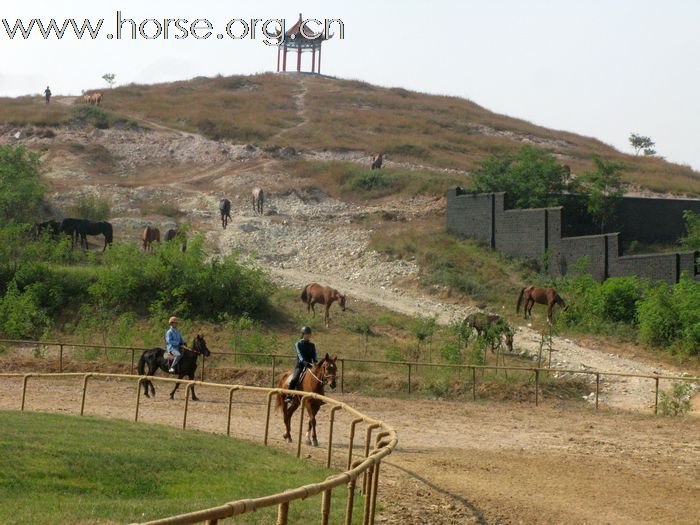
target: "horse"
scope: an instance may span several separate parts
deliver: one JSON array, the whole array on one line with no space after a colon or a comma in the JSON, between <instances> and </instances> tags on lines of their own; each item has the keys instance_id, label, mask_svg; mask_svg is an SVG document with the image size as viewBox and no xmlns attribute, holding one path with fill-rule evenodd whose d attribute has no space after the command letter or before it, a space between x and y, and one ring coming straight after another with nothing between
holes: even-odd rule
<instances>
[{"instance_id":1,"label":"horse","mask_svg":"<svg viewBox=\"0 0 700 525\"><path fill-rule=\"evenodd\" d=\"M164 238L165 242L168 242L176 239L180 233L178 229L169 229L166 233ZM182 240L181 251L184 253L186 250L186 240L184 234L181 235Z\"/></svg>"},{"instance_id":2,"label":"horse","mask_svg":"<svg viewBox=\"0 0 700 525\"><path fill-rule=\"evenodd\" d=\"M563 311L567 311L568 307L556 291L552 288L529 286L522 289L518 298L516 309L517 314L524 300L524 319L531 317L531 310L535 303L547 305L547 315L548 323L552 325L553 317L553 308L555 304L559 305Z\"/></svg>"},{"instance_id":3,"label":"horse","mask_svg":"<svg viewBox=\"0 0 700 525\"><path fill-rule=\"evenodd\" d=\"M329 384L332 389L336 388L337 357L331 358L327 352L323 359L310 369L306 371L299 383L297 388L303 392L311 392L322 395L324 394L324 385ZM277 394L276 407L282 410L285 429L283 437L287 442L291 443L291 419L293 414L300 405L301 400L299 395L294 395L292 401L287 405L284 400L286 394ZM316 428L316 415L324 402L307 397L304 402L306 411L309 416L308 426L306 436L306 444L318 447ZM278 382L278 388L288 388L288 379L293 372L287 371Z\"/></svg>"},{"instance_id":4,"label":"horse","mask_svg":"<svg viewBox=\"0 0 700 525\"><path fill-rule=\"evenodd\" d=\"M103 94L99 92L92 94L92 100L94 105L100 106L102 101L103 95Z\"/></svg>"},{"instance_id":5,"label":"horse","mask_svg":"<svg viewBox=\"0 0 700 525\"><path fill-rule=\"evenodd\" d=\"M264 198L264 193L262 189L257 187L252 190L252 201L254 212L258 213L262 215L263 214Z\"/></svg>"},{"instance_id":6,"label":"horse","mask_svg":"<svg viewBox=\"0 0 700 525\"><path fill-rule=\"evenodd\" d=\"M60 232L61 222L54 220L50 220L43 222L34 224L33 231L37 237L41 232L47 231L53 238L57 237Z\"/></svg>"},{"instance_id":7,"label":"horse","mask_svg":"<svg viewBox=\"0 0 700 525\"><path fill-rule=\"evenodd\" d=\"M79 235L78 230L84 223L89 222L85 219L71 218L64 218L61 222L59 228L59 232L71 236L72 246L73 248L79 239Z\"/></svg>"},{"instance_id":8,"label":"horse","mask_svg":"<svg viewBox=\"0 0 700 525\"><path fill-rule=\"evenodd\" d=\"M201 334L197 334L192 343L191 349L185 349L181 358L177 366L178 379L188 376L190 380L194 379L197 363L198 356L201 354L208 358L211 354L204 338ZM142 376L154 376L159 369L167 373L174 357L161 348L154 348L143 351L138 363L138 373ZM155 390L151 381L147 379L143 383L145 397L155 396ZM170 394L170 399L174 399L174 395L181 383L177 383ZM191 391L192 401L198 401L193 385ZM145 368L148 364L148 372L146 373Z\"/></svg>"},{"instance_id":9,"label":"horse","mask_svg":"<svg viewBox=\"0 0 700 525\"><path fill-rule=\"evenodd\" d=\"M95 222L87 220L79 222L76 226L76 233L80 238L80 244L86 249L88 248L87 235L95 236L96 235L104 235L105 243L102 251L105 251L107 246L113 244L113 229L111 223L104 221L99 221Z\"/></svg>"},{"instance_id":10,"label":"horse","mask_svg":"<svg viewBox=\"0 0 700 525\"><path fill-rule=\"evenodd\" d=\"M346 311L346 296L340 293L334 288L322 286L316 283L312 283L305 286L301 294L301 301L307 305L307 313L312 310L315 317L315 304L319 303L325 305L324 316L324 324L328 328L330 319L329 312L330 307L334 301L338 301L342 311Z\"/></svg>"},{"instance_id":11,"label":"horse","mask_svg":"<svg viewBox=\"0 0 700 525\"><path fill-rule=\"evenodd\" d=\"M229 220L231 220L230 209L231 211L231 202L225 198L220 200L219 205L219 209L221 217L221 221L223 229L225 229L227 225Z\"/></svg>"},{"instance_id":12,"label":"horse","mask_svg":"<svg viewBox=\"0 0 700 525\"><path fill-rule=\"evenodd\" d=\"M371 170L377 169L381 169L383 161L383 153L379 153L372 156Z\"/></svg>"},{"instance_id":13,"label":"horse","mask_svg":"<svg viewBox=\"0 0 700 525\"><path fill-rule=\"evenodd\" d=\"M160 243L160 230L156 227L151 227L149 224L144 230L142 234L142 240L143 248L146 252L152 250L152 243L156 242Z\"/></svg>"},{"instance_id":14,"label":"horse","mask_svg":"<svg viewBox=\"0 0 700 525\"><path fill-rule=\"evenodd\" d=\"M466 317L462 322L460 329L460 333L467 342L473 330L477 332L477 337L485 338L487 342L491 347L492 351L504 342L509 352L513 353L513 330L503 318L496 314L489 314L481 312L475 312Z\"/></svg>"}]
</instances>

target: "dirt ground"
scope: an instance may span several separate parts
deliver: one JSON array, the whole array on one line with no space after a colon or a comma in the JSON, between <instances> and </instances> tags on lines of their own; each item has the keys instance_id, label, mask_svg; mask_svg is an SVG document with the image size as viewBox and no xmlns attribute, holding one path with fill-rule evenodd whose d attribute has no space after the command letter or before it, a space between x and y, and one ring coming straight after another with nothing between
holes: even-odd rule
<instances>
[{"instance_id":1,"label":"dirt ground","mask_svg":"<svg viewBox=\"0 0 700 525\"><path fill-rule=\"evenodd\" d=\"M597 412L579 405L551 403L538 407L523 404L482 402L473 403L421 400L407 400L334 395L365 413L383 420L396 428L400 446L382 466L378 524L416 524L645 523L700 523L700 418L670 419L609 409ZM26 409L70 413L79 413L81 381L72 379L52 383L42 379L30 379L27 395ZM89 385L85 414L129 418L133 416L134 383L93 380ZM226 432L227 394L207 387L197 391L202 401L191 404L187 427L205 431ZM234 397L232 435L260 442L264 431L265 397L241 392ZM177 393L175 402L167 399L168 386L156 384L157 398L142 400L141 421L181 425L184 392ZM337 419L334 441L334 467L341 469L345 463L350 417L342 416ZM20 379L0 378L0 409L18 409L20 402ZM303 446L303 455L323 460L328 431L327 410L322 410L318 424L321 449ZM272 445L295 451L293 446L281 442L282 422L277 414L271 423ZM362 437L354 446L355 458L362 454Z\"/></svg>"}]
</instances>

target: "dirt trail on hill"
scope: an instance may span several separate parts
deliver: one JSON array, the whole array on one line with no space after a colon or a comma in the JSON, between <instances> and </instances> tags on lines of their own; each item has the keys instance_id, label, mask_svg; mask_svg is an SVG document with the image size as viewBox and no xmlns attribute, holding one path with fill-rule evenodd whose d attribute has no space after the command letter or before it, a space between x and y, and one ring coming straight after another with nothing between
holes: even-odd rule
<instances>
[{"instance_id":1,"label":"dirt trail on hill","mask_svg":"<svg viewBox=\"0 0 700 525\"><path fill-rule=\"evenodd\" d=\"M408 525L596 523L695 523L700 511L700 441L700 421L696 418L674 419L548 403L537 408L529 404L385 399L329 393L366 414L387 422L398 431L399 447L381 467L380 513L377 523ZM26 409L76 414L80 406L82 380L78 378L51 382L42 378L28 381ZM88 387L85 414L133 419L134 382L92 380ZM217 433L225 433L228 398L227 392L199 386L196 393L203 400L189 405L188 428ZM239 392L233 398L232 436L260 443L264 428L265 396ZM184 389L179 391L174 402L167 399L169 386L156 383L156 399L141 398L140 421L181 426ZM340 469L345 465L350 417L340 413L336 418L334 440L334 467ZM21 396L21 379L0 378L0 409L18 409ZM328 408L320 410L318 426L320 449L302 446L302 454L321 462L325 457L328 427ZM271 420L271 445L294 453L295 446L281 442L282 422L276 412ZM363 439L355 442L354 457L362 455Z\"/></svg>"}]
</instances>

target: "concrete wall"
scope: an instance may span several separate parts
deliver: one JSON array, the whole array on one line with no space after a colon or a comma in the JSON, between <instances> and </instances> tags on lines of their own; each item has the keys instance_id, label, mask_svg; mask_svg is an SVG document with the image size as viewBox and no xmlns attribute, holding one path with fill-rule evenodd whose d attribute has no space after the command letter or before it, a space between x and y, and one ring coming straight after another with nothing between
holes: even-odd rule
<instances>
[{"instance_id":1,"label":"concrete wall","mask_svg":"<svg viewBox=\"0 0 700 525\"><path fill-rule=\"evenodd\" d=\"M626 256L621 255L621 242L619 233L565 237L561 233L568 229L564 221L566 214L562 207L520 210L506 210L504 193L486 194L467 194L460 189L452 189L447 192L447 229L449 233L462 237L474 238L501 252L535 261L539 265L546 261L550 273L557 275L566 275L574 271L578 260L584 257L588 260L588 271L598 280L613 277L633 275L675 283L683 272L695 278L695 254L687 252ZM642 218L640 222L653 223L657 217L650 215Z\"/></svg>"}]
</instances>

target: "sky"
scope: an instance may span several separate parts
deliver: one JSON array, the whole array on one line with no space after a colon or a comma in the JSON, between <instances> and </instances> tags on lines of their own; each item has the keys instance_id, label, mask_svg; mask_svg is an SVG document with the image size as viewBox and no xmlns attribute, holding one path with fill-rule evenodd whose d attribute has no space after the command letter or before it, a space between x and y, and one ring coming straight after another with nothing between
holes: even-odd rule
<instances>
[{"instance_id":1,"label":"sky","mask_svg":"<svg viewBox=\"0 0 700 525\"><path fill-rule=\"evenodd\" d=\"M285 19L288 27L299 17L343 20L344 40L334 28L334 38L323 46L322 73L342 78L358 79L380 85L467 98L495 112L521 118L542 126L593 136L626 152L633 152L627 140L632 131L652 138L660 155L700 171L700 0L488 0L316 1L261 0L244 2L157 0L67 0L63 1L3 0L0 4L0 97L39 93L49 84L54 94L79 94L83 89L104 88L103 73L115 73L117 84L163 82L202 76L249 74L276 70L277 47L265 45L263 35L245 39L215 38L232 19ZM174 39L174 28L168 38L106 39L106 33L115 33L117 11L138 24L147 19L206 19L215 26L209 39ZM12 28L19 17L27 26L32 18L65 20L105 19L97 39L77 39L70 28L64 38L44 40L36 31L27 39L7 37L3 18ZM157 25L149 21L145 27L147 36L156 35ZM230 31L240 37L244 26L237 21ZM310 66L310 57L304 56L304 67Z\"/></svg>"}]
</instances>

